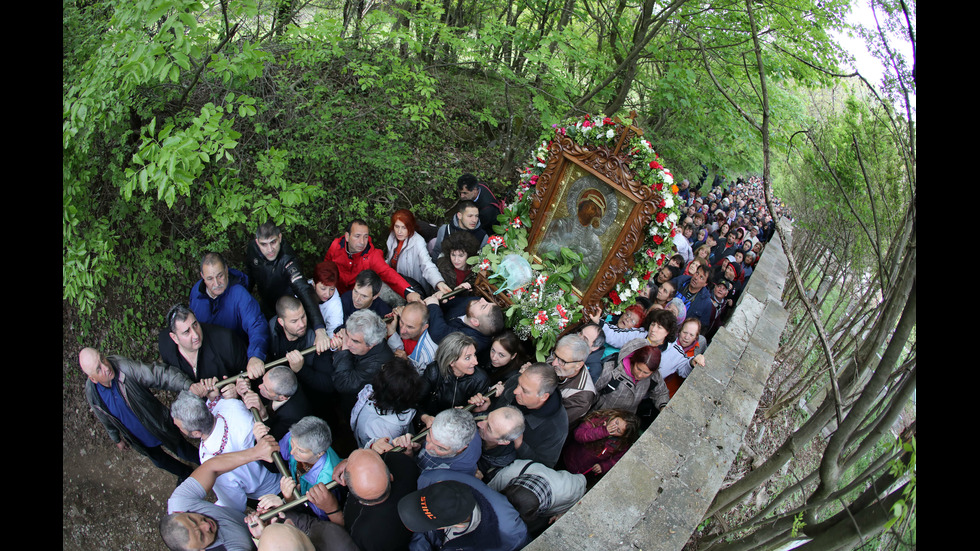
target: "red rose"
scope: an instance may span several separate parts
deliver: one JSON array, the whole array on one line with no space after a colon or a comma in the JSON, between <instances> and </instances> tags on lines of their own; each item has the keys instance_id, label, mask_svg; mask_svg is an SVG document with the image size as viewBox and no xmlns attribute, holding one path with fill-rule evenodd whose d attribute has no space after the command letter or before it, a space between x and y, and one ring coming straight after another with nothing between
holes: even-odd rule
<instances>
[{"instance_id":1,"label":"red rose","mask_svg":"<svg viewBox=\"0 0 980 551\"><path fill-rule=\"evenodd\" d=\"M653 272L647 272L643 277L644 280L649 280L652 275Z\"/></svg>"},{"instance_id":2,"label":"red rose","mask_svg":"<svg viewBox=\"0 0 980 551\"><path fill-rule=\"evenodd\" d=\"M663 265L663 255L661 255L661 256L657 258L656 263L658 267Z\"/></svg>"},{"instance_id":3,"label":"red rose","mask_svg":"<svg viewBox=\"0 0 980 551\"><path fill-rule=\"evenodd\" d=\"M663 243L663 239L662 237L658 235L654 235L653 237L653 241L658 245L660 245Z\"/></svg>"},{"instance_id":4,"label":"red rose","mask_svg":"<svg viewBox=\"0 0 980 551\"><path fill-rule=\"evenodd\" d=\"M663 184L660 182L658 182L654 184L654 189L658 191L662 191L663 189Z\"/></svg>"},{"instance_id":5,"label":"red rose","mask_svg":"<svg viewBox=\"0 0 980 551\"><path fill-rule=\"evenodd\" d=\"M603 123L606 124L613 124L613 120L609 117L605 117L603 120Z\"/></svg>"},{"instance_id":6,"label":"red rose","mask_svg":"<svg viewBox=\"0 0 980 551\"><path fill-rule=\"evenodd\" d=\"M651 169L659 169L663 167L656 161L651 161L649 165Z\"/></svg>"},{"instance_id":7,"label":"red rose","mask_svg":"<svg viewBox=\"0 0 980 551\"><path fill-rule=\"evenodd\" d=\"M667 216L666 214L662 212L658 212L655 217L658 224L662 224L665 220Z\"/></svg>"},{"instance_id":8,"label":"red rose","mask_svg":"<svg viewBox=\"0 0 980 551\"><path fill-rule=\"evenodd\" d=\"M618 295L615 290L614 290L609 293L610 300L613 302L614 305L619 305L622 301Z\"/></svg>"}]
</instances>

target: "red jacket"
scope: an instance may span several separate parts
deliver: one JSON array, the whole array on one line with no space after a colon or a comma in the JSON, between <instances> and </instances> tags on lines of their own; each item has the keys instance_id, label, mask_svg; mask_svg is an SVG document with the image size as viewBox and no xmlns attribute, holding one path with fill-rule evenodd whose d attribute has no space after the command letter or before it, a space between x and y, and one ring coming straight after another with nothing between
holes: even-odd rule
<instances>
[{"instance_id":1,"label":"red jacket","mask_svg":"<svg viewBox=\"0 0 980 551\"><path fill-rule=\"evenodd\" d=\"M346 250L346 239L342 236L335 239L325 255L324 260L331 260L337 265L339 272L339 280L337 286L337 292L341 294L353 289L357 275L364 270L371 269L378 273L384 283L403 296L410 285L405 281L406 280L385 262L381 251L374 247L369 237L367 247L360 253L349 256Z\"/></svg>"}]
</instances>

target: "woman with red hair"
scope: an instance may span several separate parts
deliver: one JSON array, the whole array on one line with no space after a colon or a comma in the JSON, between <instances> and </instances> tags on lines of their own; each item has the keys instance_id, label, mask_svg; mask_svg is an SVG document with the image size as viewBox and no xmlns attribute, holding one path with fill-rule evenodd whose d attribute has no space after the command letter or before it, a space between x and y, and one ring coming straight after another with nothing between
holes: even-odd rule
<instances>
[{"instance_id":1,"label":"woman with red hair","mask_svg":"<svg viewBox=\"0 0 980 551\"><path fill-rule=\"evenodd\" d=\"M392 214L389 235L387 239L387 254L385 260L388 264L407 280L413 288L423 290L425 296L431 295L435 290L451 291L451 287L446 283L428 253L425 240L416 231L417 225L413 213L407 209L401 209Z\"/></svg>"},{"instance_id":2,"label":"woman with red hair","mask_svg":"<svg viewBox=\"0 0 980 551\"><path fill-rule=\"evenodd\" d=\"M624 409L635 413L642 400L648 397L652 398L657 410L661 410L669 399L669 393L659 370L661 359L661 351L657 346L653 346L645 339L634 339L624 345L615 358L610 358L603 363L602 373L596 382L597 399L594 409Z\"/></svg>"},{"instance_id":3,"label":"woman with red hair","mask_svg":"<svg viewBox=\"0 0 980 551\"><path fill-rule=\"evenodd\" d=\"M316 265L312 278L308 283L313 287L319 303L320 312L326 325L327 335L332 336L335 329L343 324L343 309L339 293L336 292L339 278L339 270L336 264L330 260L325 260Z\"/></svg>"}]
</instances>

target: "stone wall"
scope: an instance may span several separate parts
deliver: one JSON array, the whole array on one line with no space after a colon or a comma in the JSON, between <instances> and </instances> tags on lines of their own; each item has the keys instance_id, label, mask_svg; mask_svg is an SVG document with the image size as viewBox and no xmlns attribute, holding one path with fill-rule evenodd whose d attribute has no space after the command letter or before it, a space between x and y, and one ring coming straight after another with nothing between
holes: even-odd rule
<instances>
[{"instance_id":1,"label":"stone wall","mask_svg":"<svg viewBox=\"0 0 980 551\"><path fill-rule=\"evenodd\" d=\"M657 418L623 458L583 499L525 549L534 551L631 549L679 551L696 529L730 469L762 395L788 314L780 302L789 266L778 236L774 236L765 250L727 325L719 330L705 353L706 367L695 369ZM791 227L784 219L780 229L790 238Z\"/></svg>"}]
</instances>

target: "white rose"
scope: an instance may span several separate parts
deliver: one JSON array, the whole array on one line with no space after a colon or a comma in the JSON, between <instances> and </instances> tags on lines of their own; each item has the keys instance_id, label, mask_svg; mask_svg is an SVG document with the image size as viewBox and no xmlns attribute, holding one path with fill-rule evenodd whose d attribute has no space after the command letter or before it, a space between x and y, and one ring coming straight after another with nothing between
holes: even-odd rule
<instances>
[{"instance_id":1,"label":"white rose","mask_svg":"<svg viewBox=\"0 0 980 551\"><path fill-rule=\"evenodd\" d=\"M664 198L665 204L665 208L672 208L674 205L672 198L670 195L669 195Z\"/></svg>"},{"instance_id":2,"label":"white rose","mask_svg":"<svg viewBox=\"0 0 980 551\"><path fill-rule=\"evenodd\" d=\"M630 286L633 292L638 291L639 287L639 282L636 278L632 278L630 282Z\"/></svg>"},{"instance_id":3,"label":"white rose","mask_svg":"<svg viewBox=\"0 0 980 551\"><path fill-rule=\"evenodd\" d=\"M631 293L632 292L628 289L622 291L619 295L622 300L628 300L629 297Z\"/></svg>"},{"instance_id":4,"label":"white rose","mask_svg":"<svg viewBox=\"0 0 980 551\"><path fill-rule=\"evenodd\" d=\"M670 175L665 172L664 171L663 176L665 184L669 185L673 183L673 179Z\"/></svg>"},{"instance_id":5,"label":"white rose","mask_svg":"<svg viewBox=\"0 0 980 551\"><path fill-rule=\"evenodd\" d=\"M615 135L615 133L613 129L611 129L607 131L606 135L607 139L612 139Z\"/></svg>"},{"instance_id":6,"label":"white rose","mask_svg":"<svg viewBox=\"0 0 980 551\"><path fill-rule=\"evenodd\" d=\"M675 222L679 219L677 214L672 212L668 215L667 219L672 223L677 223Z\"/></svg>"}]
</instances>

